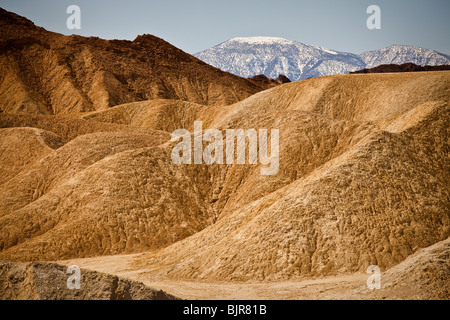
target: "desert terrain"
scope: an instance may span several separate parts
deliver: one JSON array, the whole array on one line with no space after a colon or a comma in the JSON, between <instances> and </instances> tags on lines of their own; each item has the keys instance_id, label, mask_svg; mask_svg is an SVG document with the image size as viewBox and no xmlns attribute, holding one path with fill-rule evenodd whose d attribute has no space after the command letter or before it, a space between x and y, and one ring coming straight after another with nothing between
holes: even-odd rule
<instances>
[{"instance_id":1,"label":"desert terrain","mask_svg":"<svg viewBox=\"0 0 450 320\"><path fill-rule=\"evenodd\" d=\"M24 18L0 9L0 278L1 299L70 299L72 294L55 283L65 286L62 266L77 265L86 273L95 294L78 297L89 299L128 298L235 299L450 299L450 278L450 148L450 71L351 74L327 76L292 82L246 79L215 69L154 36L144 35L132 41L65 36L44 30ZM260 175L261 164L175 164L171 159L173 130L183 128L193 132L194 121L202 121L203 129L214 128L226 134L226 129L279 129L279 169L276 175ZM373 264L381 268L381 289L368 290L366 269ZM59 273L49 284L33 274Z\"/></svg>"}]
</instances>

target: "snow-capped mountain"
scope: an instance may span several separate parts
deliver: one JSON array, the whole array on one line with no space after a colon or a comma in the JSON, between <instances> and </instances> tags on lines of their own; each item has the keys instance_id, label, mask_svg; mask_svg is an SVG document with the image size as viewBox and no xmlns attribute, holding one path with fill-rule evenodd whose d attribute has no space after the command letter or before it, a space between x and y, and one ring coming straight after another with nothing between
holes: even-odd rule
<instances>
[{"instance_id":1,"label":"snow-capped mountain","mask_svg":"<svg viewBox=\"0 0 450 320\"><path fill-rule=\"evenodd\" d=\"M259 74L263 74L271 78L276 78L281 74L286 75L291 81L326 75L347 73L365 68L370 68L381 64L392 63L397 64L411 62L420 65L431 65L450 64L450 57L432 50L409 46L392 46L381 50L366 52L360 55L332 50L285 39L272 37L249 37L245 38L234 38L207 50L198 53L194 55L201 60L222 70L244 77L251 77Z\"/></svg>"},{"instance_id":2,"label":"snow-capped mountain","mask_svg":"<svg viewBox=\"0 0 450 320\"><path fill-rule=\"evenodd\" d=\"M426 65L432 65L430 66L449 64L450 62L450 56L428 49L413 46L399 45L393 45L386 48L378 50L365 52L360 56L366 64L366 68L372 68L384 64L402 64L407 62L411 62L417 65L425 66Z\"/></svg>"}]
</instances>

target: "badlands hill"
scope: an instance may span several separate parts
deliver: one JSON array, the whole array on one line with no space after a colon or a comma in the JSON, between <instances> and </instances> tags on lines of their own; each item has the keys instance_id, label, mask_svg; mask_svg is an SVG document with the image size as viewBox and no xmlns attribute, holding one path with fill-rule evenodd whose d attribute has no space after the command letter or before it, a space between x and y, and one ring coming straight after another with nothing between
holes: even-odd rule
<instances>
[{"instance_id":1,"label":"badlands hill","mask_svg":"<svg viewBox=\"0 0 450 320\"><path fill-rule=\"evenodd\" d=\"M161 39L150 35L138 36L134 41L104 40L95 37L67 36L47 31L34 25L31 21L0 8L0 111L9 113L50 114L64 114L99 110L123 103L159 98L176 99L210 105L228 105L276 84L268 84L241 78L216 69L173 46Z\"/></svg>"},{"instance_id":2,"label":"badlands hill","mask_svg":"<svg viewBox=\"0 0 450 320\"><path fill-rule=\"evenodd\" d=\"M247 280L273 280L364 271L368 265L377 264L384 270L393 267L421 248L426 248L449 237L450 162L448 158L450 71L435 72L330 76L285 84L254 95L240 102L221 108L180 101L160 100L136 102L81 115L85 119L69 121L105 126L105 131L77 135L67 142L55 128L39 118L40 129L21 128L20 121L32 123L29 115L10 120L1 144L10 150L22 139L31 152L21 151L13 161L5 155L2 175L8 175L0 186L1 259L26 261L67 259L149 251L133 264L153 277L172 279ZM176 128L192 129L193 119L203 121L205 128L278 128L280 132L280 168L277 175L260 176L260 165L176 165L171 161L170 152L175 143L169 141L169 134Z\"/></svg>"}]
</instances>

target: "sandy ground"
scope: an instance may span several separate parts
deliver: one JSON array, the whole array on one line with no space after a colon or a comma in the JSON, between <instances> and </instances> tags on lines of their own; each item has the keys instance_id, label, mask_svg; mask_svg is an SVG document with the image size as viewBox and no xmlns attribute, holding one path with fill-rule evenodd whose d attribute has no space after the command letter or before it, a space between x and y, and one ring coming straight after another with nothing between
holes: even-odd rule
<instances>
[{"instance_id":1,"label":"sandy ground","mask_svg":"<svg viewBox=\"0 0 450 320\"><path fill-rule=\"evenodd\" d=\"M354 275L295 281L274 282L260 283L228 283L178 282L171 281L165 282L144 281L148 286L170 292L183 299L202 299L225 300L268 300L272 299L279 300L331 299L365 299L361 294L356 295L352 295L351 291L364 285L367 278L365 274L354 274ZM371 298L368 294L367 298Z\"/></svg>"},{"instance_id":2,"label":"sandy ground","mask_svg":"<svg viewBox=\"0 0 450 320\"><path fill-rule=\"evenodd\" d=\"M340 276L311 279L301 279L297 281L263 282L234 282L178 281L153 278L150 270L135 270L132 266L133 262L141 258L143 254L133 254L59 261L57 262L67 266L74 264L80 267L117 275L121 277L141 281L152 288L163 290L182 299L206 300L257 300L261 299L289 300L318 299L374 299L373 293L366 286L366 281L369 275L360 273ZM387 296L383 296L382 292L378 292L377 299L388 298Z\"/></svg>"},{"instance_id":3,"label":"sandy ground","mask_svg":"<svg viewBox=\"0 0 450 320\"><path fill-rule=\"evenodd\" d=\"M286 281L242 282L208 281L179 281L172 279L161 278L161 270L155 265L143 268L141 264L135 262L145 260L146 254L119 255L61 261L57 262L63 265L76 265L83 268L115 275L127 279L140 281L151 288L162 290L179 298L185 299L228 300L240 299L244 300L275 299L285 300L348 299L352 300L367 299L411 300L450 299L450 237L429 247L419 250L399 264L380 273L380 289L370 290L367 286L367 280L371 275L363 273L345 274L334 276L315 278L303 278Z\"/></svg>"}]
</instances>

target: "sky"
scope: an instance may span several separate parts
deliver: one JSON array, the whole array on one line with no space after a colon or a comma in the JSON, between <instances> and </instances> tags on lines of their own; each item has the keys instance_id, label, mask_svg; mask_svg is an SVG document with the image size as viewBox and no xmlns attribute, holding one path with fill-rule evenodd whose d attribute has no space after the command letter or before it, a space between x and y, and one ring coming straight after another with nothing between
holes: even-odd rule
<instances>
[{"instance_id":1,"label":"sky","mask_svg":"<svg viewBox=\"0 0 450 320\"><path fill-rule=\"evenodd\" d=\"M450 55L450 0L202 0L128 0L124 1L112 0L0 0L0 7L26 17L36 24L48 30L68 35L77 34L84 36L95 36L106 39L124 39L133 40L138 35L147 33L160 37L179 48L191 54L207 49L234 37L263 36L279 37L341 51L356 53L383 48L393 44L412 45L436 50ZM66 26L66 20L70 17L65 11L69 5L79 5L81 12L81 30L69 30ZM365 12L370 5L378 5L381 10L381 30L369 30L365 24L370 15Z\"/></svg>"}]
</instances>

